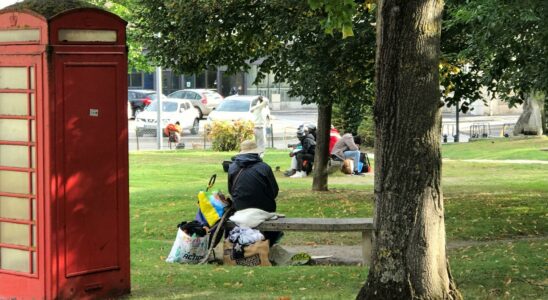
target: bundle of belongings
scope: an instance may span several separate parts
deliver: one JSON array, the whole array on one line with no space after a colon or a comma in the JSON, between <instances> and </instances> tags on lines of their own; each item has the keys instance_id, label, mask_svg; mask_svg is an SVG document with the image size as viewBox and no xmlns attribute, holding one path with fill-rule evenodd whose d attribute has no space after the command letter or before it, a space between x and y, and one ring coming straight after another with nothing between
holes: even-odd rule
<instances>
[{"instance_id":1,"label":"bundle of belongings","mask_svg":"<svg viewBox=\"0 0 548 300\"><path fill-rule=\"evenodd\" d=\"M271 266L269 259L269 241L265 239L264 235L258 230L247 227L241 227L235 226L230 232L224 243L223 260L224 264L229 265L256 266Z\"/></svg>"},{"instance_id":2,"label":"bundle of belongings","mask_svg":"<svg viewBox=\"0 0 548 300\"><path fill-rule=\"evenodd\" d=\"M196 264L208 261L209 257L212 252L212 249L221 239L224 234L219 232L223 230L223 222L231 211L232 207L230 199L226 198L222 192L218 191L209 191L216 179L216 174L211 177L207 190L198 192L198 210L194 221L178 223L178 230L177 235L171 250L165 262L175 263L176 262L181 263Z\"/></svg>"},{"instance_id":3,"label":"bundle of belongings","mask_svg":"<svg viewBox=\"0 0 548 300\"><path fill-rule=\"evenodd\" d=\"M176 238L171 250L165 262L174 263L176 262L183 263L195 264L200 262L206 255L208 251L209 239L208 228L204 226L199 221L193 221L189 222L183 222L177 225L178 229Z\"/></svg>"},{"instance_id":4,"label":"bundle of belongings","mask_svg":"<svg viewBox=\"0 0 548 300\"><path fill-rule=\"evenodd\" d=\"M298 265L309 263L311 256L305 253L292 254L284 249L278 244L284 232L276 232L268 231L262 232L254 228L258 226L263 222L269 220L273 220L284 216L280 214L269 212L255 208L248 208L236 212L229 218L232 223L236 225L230 232L224 243L223 258L223 263L227 265L258 266L271 266L273 263L277 265L287 265L289 264Z\"/></svg>"}]
</instances>

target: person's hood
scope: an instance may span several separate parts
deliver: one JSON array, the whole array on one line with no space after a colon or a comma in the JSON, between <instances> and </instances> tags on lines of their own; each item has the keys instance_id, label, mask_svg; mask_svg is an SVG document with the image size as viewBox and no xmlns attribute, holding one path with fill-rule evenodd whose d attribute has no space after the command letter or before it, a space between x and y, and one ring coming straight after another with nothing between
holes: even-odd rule
<instances>
[{"instance_id":1,"label":"person's hood","mask_svg":"<svg viewBox=\"0 0 548 300\"><path fill-rule=\"evenodd\" d=\"M248 153L244 154L241 154L237 155L234 161L240 168L244 167L245 168L262 161L262 160L259 155L260 154L252 153Z\"/></svg>"}]
</instances>

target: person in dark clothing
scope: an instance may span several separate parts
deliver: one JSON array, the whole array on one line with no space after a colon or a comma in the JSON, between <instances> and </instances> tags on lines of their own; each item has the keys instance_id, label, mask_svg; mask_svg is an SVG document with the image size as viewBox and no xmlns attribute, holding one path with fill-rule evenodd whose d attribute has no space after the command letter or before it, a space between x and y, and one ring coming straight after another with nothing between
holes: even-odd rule
<instances>
[{"instance_id":1,"label":"person in dark clothing","mask_svg":"<svg viewBox=\"0 0 548 300\"><path fill-rule=\"evenodd\" d=\"M279 188L271 167L267 164L263 162L259 155L259 149L254 141L248 140L241 143L241 152L235 158L228 171L228 189L231 195L236 210L242 210L248 208L256 208L271 212L276 212L276 204L275 199L278 194Z\"/></svg>"},{"instance_id":2,"label":"person in dark clothing","mask_svg":"<svg viewBox=\"0 0 548 300\"><path fill-rule=\"evenodd\" d=\"M255 208L270 212L276 212L276 204L275 199L278 195L279 189L276 179L270 166L262 161L261 157L259 156L260 150L255 142L250 139L241 143L241 151L230 165L228 172L228 189L232 197L235 210L237 211L249 208ZM280 239L283 234L282 232L267 231L269 232L263 232L264 237L270 241L270 247Z\"/></svg>"},{"instance_id":3,"label":"person in dark clothing","mask_svg":"<svg viewBox=\"0 0 548 300\"><path fill-rule=\"evenodd\" d=\"M302 147L301 151L297 152L295 156L297 160L297 170L295 174L289 177L292 178L302 178L307 176L307 170L311 171L312 164L314 160L316 142L314 136L306 130L297 130L297 136L300 141ZM305 162L307 163L306 170L305 169Z\"/></svg>"}]
</instances>

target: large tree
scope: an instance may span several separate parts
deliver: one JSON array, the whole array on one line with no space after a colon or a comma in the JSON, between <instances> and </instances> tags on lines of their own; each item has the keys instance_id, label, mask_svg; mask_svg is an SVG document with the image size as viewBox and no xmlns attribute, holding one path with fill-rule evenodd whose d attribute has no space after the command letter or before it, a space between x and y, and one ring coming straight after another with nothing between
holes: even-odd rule
<instances>
[{"instance_id":1,"label":"large tree","mask_svg":"<svg viewBox=\"0 0 548 300\"><path fill-rule=\"evenodd\" d=\"M377 25L376 90L377 97L374 109L376 129L375 168L375 212L374 216L375 234L372 263L366 283L358 295L358 299L456 299L461 298L452 278L446 255L443 195L441 185L440 127L441 121L438 65L440 54L440 39L443 2L439 0L378 0Z\"/></svg>"},{"instance_id":2,"label":"large tree","mask_svg":"<svg viewBox=\"0 0 548 300\"><path fill-rule=\"evenodd\" d=\"M317 103L319 108L318 135L313 190L324 191L328 186L327 181L328 143L332 104L342 98L371 103L374 56L374 28L371 24L374 18L364 6L353 12L354 37L342 39L342 33L327 34L319 22L326 17L322 10L312 10L304 0L243 1L237 0L213 0L209 1L189 0L139 0L138 23L141 32L140 37L147 46L148 54L160 64L181 73L192 73L199 72L211 66L226 66L229 73L247 70L250 62L259 60L257 82L269 73L274 73L276 82L287 82L291 88L290 95L302 97L304 103Z\"/></svg>"}]
</instances>

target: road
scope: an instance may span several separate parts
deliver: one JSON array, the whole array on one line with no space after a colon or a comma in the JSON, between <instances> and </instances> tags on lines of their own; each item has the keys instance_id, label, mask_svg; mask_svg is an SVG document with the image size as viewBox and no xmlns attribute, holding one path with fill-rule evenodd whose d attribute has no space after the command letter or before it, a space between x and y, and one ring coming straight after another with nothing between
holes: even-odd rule
<instances>
[{"instance_id":1,"label":"road","mask_svg":"<svg viewBox=\"0 0 548 300\"><path fill-rule=\"evenodd\" d=\"M277 149L287 149L287 145L291 143L297 143L296 134L297 127L301 124L306 123L311 123L316 124L317 120L317 111L312 109L272 111L272 127L274 134L273 138L269 137L268 144ZM511 133L512 127L516 122L520 115L480 116L470 116L468 115L459 117L459 142L466 142L470 139L470 135L476 134L480 137L484 135L491 137L497 137L502 136L503 130ZM134 120L129 120L129 151L142 150L153 150L157 149L157 142L155 137L147 136L137 138L135 132ZM182 141L187 148L206 148L210 148L211 142L205 139L203 135L205 120L201 120L200 125L200 130L198 135L192 135L188 132L183 132ZM455 115L449 114L443 114L443 127L442 134L447 134L447 143L455 142L453 136L455 132ZM163 149L169 149L167 138L163 138Z\"/></svg>"}]
</instances>

